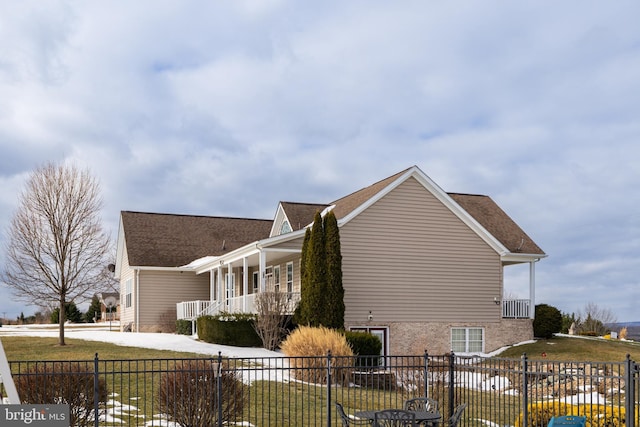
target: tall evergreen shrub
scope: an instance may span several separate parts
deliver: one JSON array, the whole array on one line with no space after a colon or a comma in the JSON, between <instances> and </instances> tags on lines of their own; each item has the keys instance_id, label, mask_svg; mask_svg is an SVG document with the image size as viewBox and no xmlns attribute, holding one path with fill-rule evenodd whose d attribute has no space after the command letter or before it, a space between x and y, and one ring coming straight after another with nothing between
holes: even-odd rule
<instances>
[{"instance_id":1,"label":"tall evergreen shrub","mask_svg":"<svg viewBox=\"0 0 640 427\"><path fill-rule=\"evenodd\" d=\"M301 294L301 298L294 315L294 319L295 323L304 325L308 324L308 320L311 314L310 309L311 311L310 303L312 294L307 274L306 263L310 238L311 240L311 229L306 228L305 234L302 246L300 265Z\"/></svg>"},{"instance_id":2,"label":"tall evergreen shrub","mask_svg":"<svg viewBox=\"0 0 640 427\"><path fill-rule=\"evenodd\" d=\"M336 217L332 210L324 217L325 246L326 254L327 275L326 300L325 315L323 319L324 326L337 329L344 329L344 315L345 311L344 298L344 290L342 280L342 261L339 231Z\"/></svg>"},{"instance_id":3,"label":"tall evergreen shrub","mask_svg":"<svg viewBox=\"0 0 640 427\"><path fill-rule=\"evenodd\" d=\"M305 277L308 287L307 294L308 298L306 312L302 314L302 323L311 326L320 326L326 309L326 261L324 235L322 218L320 212L316 212L307 249L307 253L305 257Z\"/></svg>"},{"instance_id":4,"label":"tall evergreen shrub","mask_svg":"<svg viewBox=\"0 0 640 427\"><path fill-rule=\"evenodd\" d=\"M323 220L320 212L316 212L311 230L307 229L302 247L301 262L301 300L295 318L296 324L310 326L323 326L335 329L344 329L344 290L342 282L342 261L339 232L336 218L334 212L329 212Z\"/></svg>"},{"instance_id":5,"label":"tall evergreen shrub","mask_svg":"<svg viewBox=\"0 0 640 427\"><path fill-rule=\"evenodd\" d=\"M535 317L533 322L534 336L540 338L552 338L554 333L560 332L562 328L562 314L557 308L544 304L539 304L535 306Z\"/></svg>"}]
</instances>

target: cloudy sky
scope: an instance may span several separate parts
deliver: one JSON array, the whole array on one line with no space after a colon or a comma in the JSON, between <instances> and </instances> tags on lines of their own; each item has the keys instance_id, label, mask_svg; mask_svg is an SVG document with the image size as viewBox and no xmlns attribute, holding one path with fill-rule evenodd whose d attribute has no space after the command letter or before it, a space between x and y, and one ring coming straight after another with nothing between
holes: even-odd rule
<instances>
[{"instance_id":1,"label":"cloudy sky","mask_svg":"<svg viewBox=\"0 0 640 427\"><path fill-rule=\"evenodd\" d=\"M636 1L603 2L589 1L542 2L342 1L302 2L281 0L189 1L0 1L0 243L6 244L5 232L28 174L46 162L69 162L88 169L101 181L105 226L115 238L120 210L273 218L278 201L329 202L415 164L446 191L490 195L549 255L537 265L537 302L550 304L570 314L593 302L616 313L618 321L640 321L640 49L640 4ZM36 311L13 301L7 289L0 289L0 315L11 317ZM509 278L518 284L528 271L507 271Z\"/></svg>"}]
</instances>

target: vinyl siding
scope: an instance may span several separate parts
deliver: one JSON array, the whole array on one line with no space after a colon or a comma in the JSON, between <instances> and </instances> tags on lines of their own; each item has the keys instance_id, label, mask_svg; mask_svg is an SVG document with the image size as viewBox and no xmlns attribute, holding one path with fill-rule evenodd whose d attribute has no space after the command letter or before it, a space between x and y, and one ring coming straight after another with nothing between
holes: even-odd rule
<instances>
[{"instance_id":1,"label":"vinyl siding","mask_svg":"<svg viewBox=\"0 0 640 427\"><path fill-rule=\"evenodd\" d=\"M140 326L141 330L150 325L159 325L171 322L175 325L176 313L176 303L184 301L209 300L209 274L197 275L191 272L174 272L141 270L139 275L140 285L140 297L144 304L140 304Z\"/></svg>"},{"instance_id":2,"label":"vinyl siding","mask_svg":"<svg viewBox=\"0 0 640 427\"><path fill-rule=\"evenodd\" d=\"M364 322L371 310L376 324L387 322L419 321L500 321L500 308L492 299L501 295L502 283L502 269L499 255L416 180L410 178L343 226L340 231L343 262L343 281L345 289L346 323Z\"/></svg>"},{"instance_id":3,"label":"vinyl siding","mask_svg":"<svg viewBox=\"0 0 640 427\"><path fill-rule=\"evenodd\" d=\"M291 256L286 257L279 260L273 266L280 265L280 287L281 291L286 291L286 285L287 275L286 266L288 262L293 262L293 292L300 292L300 255L296 254Z\"/></svg>"},{"instance_id":4,"label":"vinyl siding","mask_svg":"<svg viewBox=\"0 0 640 427\"><path fill-rule=\"evenodd\" d=\"M125 244L125 248L123 251L121 263L120 284L120 306L121 310L120 317L120 324L122 329L126 325L134 322L135 316L135 302L137 297L135 294L135 283L134 270L128 265L128 255ZM132 305L128 308L125 307L126 289L126 283L130 278L132 281Z\"/></svg>"}]
</instances>

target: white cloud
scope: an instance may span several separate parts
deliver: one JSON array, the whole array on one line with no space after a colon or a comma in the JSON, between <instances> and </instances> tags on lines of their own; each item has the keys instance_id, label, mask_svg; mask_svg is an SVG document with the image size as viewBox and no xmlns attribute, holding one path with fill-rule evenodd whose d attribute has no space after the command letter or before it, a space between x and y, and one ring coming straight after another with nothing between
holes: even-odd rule
<instances>
[{"instance_id":1,"label":"white cloud","mask_svg":"<svg viewBox=\"0 0 640 427\"><path fill-rule=\"evenodd\" d=\"M4 5L0 23L0 168L2 215L0 223L8 223L24 175L45 161L72 160L92 169L103 185L107 228L117 230L117 213L123 209L271 218L279 199L325 203L417 163L444 191L482 193L492 196L550 255L538 264L538 299L565 310L580 303L581 293L603 292L614 287L634 290L640 235L637 189L640 179L639 152L640 30L636 23L640 6L630 0L611 4L577 2L522 4L500 1L479 3L403 2L327 2L303 5L290 1L212 3L192 0L161 2L21 2ZM636 320L625 299L602 297L627 320ZM569 266L602 266L583 276Z\"/></svg>"}]
</instances>

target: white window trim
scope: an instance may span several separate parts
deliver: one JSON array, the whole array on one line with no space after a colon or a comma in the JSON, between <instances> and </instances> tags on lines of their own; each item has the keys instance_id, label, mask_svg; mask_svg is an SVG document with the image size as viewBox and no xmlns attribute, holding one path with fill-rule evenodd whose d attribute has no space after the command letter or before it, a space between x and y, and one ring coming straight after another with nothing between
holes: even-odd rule
<instances>
[{"instance_id":1,"label":"white window trim","mask_svg":"<svg viewBox=\"0 0 640 427\"><path fill-rule=\"evenodd\" d=\"M225 299L227 300L231 298L235 298L236 294L235 283L235 273L227 273L229 272L225 273Z\"/></svg>"},{"instance_id":2,"label":"white window trim","mask_svg":"<svg viewBox=\"0 0 640 427\"><path fill-rule=\"evenodd\" d=\"M125 281L125 305L124 303L125 308L131 308L132 306L133 279L131 278L130 278Z\"/></svg>"},{"instance_id":3,"label":"white window trim","mask_svg":"<svg viewBox=\"0 0 640 427\"><path fill-rule=\"evenodd\" d=\"M287 262L286 265L286 288L288 293L292 293L293 292L294 272L293 266L293 262Z\"/></svg>"},{"instance_id":4,"label":"white window trim","mask_svg":"<svg viewBox=\"0 0 640 427\"><path fill-rule=\"evenodd\" d=\"M254 271L252 274L252 285L253 293L257 293L259 290L260 282L259 271Z\"/></svg>"},{"instance_id":5,"label":"white window trim","mask_svg":"<svg viewBox=\"0 0 640 427\"><path fill-rule=\"evenodd\" d=\"M279 292L280 288L280 278L281 270L280 265L277 265L273 266L273 278L274 290Z\"/></svg>"},{"instance_id":6,"label":"white window trim","mask_svg":"<svg viewBox=\"0 0 640 427\"><path fill-rule=\"evenodd\" d=\"M484 353L485 349L485 340L486 336L484 327L476 326L455 326L450 328L450 342L452 351L456 353L468 353L473 354L480 353ZM481 351L469 351L469 341L470 343L469 335L470 337L469 330L479 330L482 332ZM465 351L454 351L453 332L455 330L464 330L465 334Z\"/></svg>"}]
</instances>

